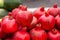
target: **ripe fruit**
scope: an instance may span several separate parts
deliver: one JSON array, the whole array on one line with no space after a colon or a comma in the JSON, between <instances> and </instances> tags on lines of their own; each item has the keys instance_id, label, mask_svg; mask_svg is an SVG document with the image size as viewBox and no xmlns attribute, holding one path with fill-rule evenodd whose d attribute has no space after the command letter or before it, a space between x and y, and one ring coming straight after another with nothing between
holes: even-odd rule
<instances>
[{"instance_id":1,"label":"ripe fruit","mask_svg":"<svg viewBox=\"0 0 60 40\"><path fill-rule=\"evenodd\" d=\"M44 14L45 14L45 10L44 7L42 7L34 11L34 15L37 19Z\"/></svg>"},{"instance_id":2,"label":"ripe fruit","mask_svg":"<svg viewBox=\"0 0 60 40\"><path fill-rule=\"evenodd\" d=\"M38 27L34 28L30 31L31 39L34 40L47 40L47 33L42 29L39 28L41 27Z\"/></svg>"},{"instance_id":3,"label":"ripe fruit","mask_svg":"<svg viewBox=\"0 0 60 40\"><path fill-rule=\"evenodd\" d=\"M59 8L58 14L55 18L55 20L57 28L59 28L60 30L60 10Z\"/></svg>"},{"instance_id":4,"label":"ripe fruit","mask_svg":"<svg viewBox=\"0 0 60 40\"><path fill-rule=\"evenodd\" d=\"M18 27L16 22L14 18L13 19L10 13L9 14L9 15L3 18L1 23L2 31L5 33L12 33L17 31Z\"/></svg>"},{"instance_id":5,"label":"ripe fruit","mask_svg":"<svg viewBox=\"0 0 60 40\"><path fill-rule=\"evenodd\" d=\"M15 33L13 37L13 40L30 40L30 35L27 33L25 28L22 29L22 30Z\"/></svg>"},{"instance_id":6,"label":"ripe fruit","mask_svg":"<svg viewBox=\"0 0 60 40\"><path fill-rule=\"evenodd\" d=\"M5 38L6 36L6 34L2 32L1 26L0 28L0 38Z\"/></svg>"},{"instance_id":7,"label":"ripe fruit","mask_svg":"<svg viewBox=\"0 0 60 40\"><path fill-rule=\"evenodd\" d=\"M45 14L41 16L38 20L38 24L41 24L43 29L48 30L52 30L50 29L54 28L55 22L55 20L53 16L51 14L50 16L48 12L45 13Z\"/></svg>"},{"instance_id":8,"label":"ripe fruit","mask_svg":"<svg viewBox=\"0 0 60 40\"><path fill-rule=\"evenodd\" d=\"M56 29L51 30L53 31L48 32L48 40L60 40L60 34L58 30Z\"/></svg>"},{"instance_id":9,"label":"ripe fruit","mask_svg":"<svg viewBox=\"0 0 60 40\"><path fill-rule=\"evenodd\" d=\"M12 10L12 16L15 18L18 11L20 11L20 9L16 8Z\"/></svg>"},{"instance_id":10,"label":"ripe fruit","mask_svg":"<svg viewBox=\"0 0 60 40\"><path fill-rule=\"evenodd\" d=\"M55 17L58 13L59 7L58 9L57 4L54 4L53 7L49 8L48 10L49 14Z\"/></svg>"},{"instance_id":11,"label":"ripe fruit","mask_svg":"<svg viewBox=\"0 0 60 40\"><path fill-rule=\"evenodd\" d=\"M2 19L0 19L0 38L3 38L7 36L2 32L1 26L1 23Z\"/></svg>"},{"instance_id":12,"label":"ripe fruit","mask_svg":"<svg viewBox=\"0 0 60 40\"><path fill-rule=\"evenodd\" d=\"M27 26L32 22L33 16L31 12L27 11L19 11L16 15L16 21L23 26Z\"/></svg>"},{"instance_id":13,"label":"ripe fruit","mask_svg":"<svg viewBox=\"0 0 60 40\"><path fill-rule=\"evenodd\" d=\"M22 5L19 5L19 7L12 10L12 15L15 19L17 12L18 12L22 10L23 10L27 11L27 7Z\"/></svg>"}]
</instances>

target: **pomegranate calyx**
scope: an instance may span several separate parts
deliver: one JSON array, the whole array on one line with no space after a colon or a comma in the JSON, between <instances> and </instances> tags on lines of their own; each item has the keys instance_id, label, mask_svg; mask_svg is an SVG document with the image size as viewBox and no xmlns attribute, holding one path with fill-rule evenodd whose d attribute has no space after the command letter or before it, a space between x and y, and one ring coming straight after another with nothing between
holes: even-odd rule
<instances>
[{"instance_id":1,"label":"pomegranate calyx","mask_svg":"<svg viewBox=\"0 0 60 40\"><path fill-rule=\"evenodd\" d=\"M44 11L44 7L43 5L40 9L40 11Z\"/></svg>"},{"instance_id":2,"label":"pomegranate calyx","mask_svg":"<svg viewBox=\"0 0 60 40\"><path fill-rule=\"evenodd\" d=\"M21 5L20 4L18 8L24 11L27 11L27 6Z\"/></svg>"},{"instance_id":3,"label":"pomegranate calyx","mask_svg":"<svg viewBox=\"0 0 60 40\"><path fill-rule=\"evenodd\" d=\"M12 13L10 12L8 13L9 19L10 19L14 18L12 17Z\"/></svg>"},{"instance_id":4,"label":"pomegranate calyx","mask_svg":"<svg viewBox=\"0 0 60 40\"><path fill-rule=\"evenodd\" d=\"M9 11L8 16L12 16L12 13L10 12Z\"/></svg>"},{"instance_id":5,"label":"pomegranate calyx","mask_svg":"<svg viewBox=\"0 0 60 40\"><path fill-rule=\"evenodd\" d=\"M49 16L49 13L47 12L44 13L46 14L44 15Z\"/></svg>"},{"instance_id":6,"label":"pomegranate calyx","mask_svg":"<svg viewBox=\"0 0 60 40\"><path fill-rule=\"evenodd\" d=\"M58 31L54 28L52 31L52 33L56 34L57 32Z\"/></svg>"},{"instance_id":7,"label":"pomegranate calyx","mask_svg":"<svg viewBox=\"0 0 60 40\"><path fill-rule=\"evenodd\" d=\"M55 8L57 8L57 3L56 3L52 6Z\"/></svg>"},{"instance_id":8,"label":"pomegranate calyx","mask_svg":"<svg viewBox=\"0 0 60 40\"><path fill-rule=\"evenodd\" d=\"M27 11L27 6L23 6L22 10L25 11Z\"/></svg>"},{"instance_id":9,"label":"pomegranate calyx","mask_svg":"<svg viewBox=\"0 0 60 40\"><path fill-rule=\"evenodd\" d=\"M19 5L18 7L20 10L23 6L24 5Z\"/></svg>"}]
</instances>

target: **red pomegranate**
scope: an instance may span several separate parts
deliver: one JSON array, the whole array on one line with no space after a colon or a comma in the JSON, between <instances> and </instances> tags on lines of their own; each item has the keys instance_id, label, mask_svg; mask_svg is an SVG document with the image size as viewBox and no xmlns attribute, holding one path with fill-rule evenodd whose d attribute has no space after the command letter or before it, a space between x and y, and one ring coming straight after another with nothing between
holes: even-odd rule
<instances>
[{"instance_id":1,"label":"red pomegranate","mask_svg":"<svg viewBox=\"0 0 60 40\"><path fill-rule=\"evenodd\" d=\"M2 19L2 21L5 20L5 19L10 17L11 15L12 17L12 13L10 12L8 12L8 15L4 16Z\"/></svg>"},{"instance_id":2,"label":"red pomegranate","mask_svg":"<svg viewBox=\"0 0 60 40\"><path fill-rule=\"evenodd\" d=\"M38 19L41 15L45 14L45 11L44 7L41 7L37 9L34 11L34 16Z\"/></svg>"},{"instance_id":3,"label":"red pomegranate","mask_svg":"<svg viewBox=\"0 0 60 40\"><path fill-rule=\"evenodd\" d=\"M49 14L55 17L58 13L59 7L58 9L57 4L54 4L53 7L49 8L48 10Z\"/></svg>"},{"instance_id":4,"label":"red pomegranate","mask_svg":"<svg viewBox=\"0 0 60 40\"><path fill-rule=\"evenodd\" d=\"M2 32L2 28L0 26L0 38L5 38L6 36L6 34Z\"/></svg>"},{"instance_id":5,"label":"red pomegranate","mask_svg":"<svg viewBox=\"0 0 60 40\"><path fill-rule=\"evenodd\" d=\"M56 29L54 29L48 32L48 40L60 40L60 34L58 30Z\"/></svg>"},{"instance_id":6,"label":"red pomegranate","mask_svg":"<svg viewBox=\"0 0 60 40\"><path fill-rule=\"evenodd\" d=\"M30 40L30 35L27 33L25 28L23 28L23 29L15 33L13 37L13 40Z\"/></svg>"},{"instance_id":7,"label":"red pomegranate","mask_svg":"<svg viewBox=\"0 0 60 40\"><path fill-rule=\"evenodd\" d=\"M44 30L39 27L35 27L37 28L33 28L30 32L31 38L33 40L47 40L47 34Z\"/></svg>"},{"instance_id":8,"label":"red pomegranate","mask_svg":"<svg viewBox=\"0 0 60 40\"><path fill-rule=\"evenodd\" d=\"M41 24L43 29L48 30L52 30L50 29L54 28L55 22L55 20L53 16L51 14L50 16L48 12L45 13L45 14L41 16L38 20L38 24Z\"/></svg>"},{"instance_id":9,"label":"red pomegranate","mask_svg":"<svg viewBox=\"0 0 60 40\"><path fill-rule=\"evenodd\" d=\"M0 19L0 38L2 38L6 37L6 34L2 32L1 25L2 19Z\"/></svg>"},{"instance_id":10,"label":"red pomegranate","mask_svg":"<svg viewBox=\"0 0 60 40\"><path fill-rule=\"evenodd\" d=\"M2 22L1 23L2 31L5 33L12 33L17 31L18 27L18 26L15 20L11 15L9 12L9 15L3 18Z\"/></svg>"},{"instance_id":11,"label":"red pomegranate","mask_svg":"<svg viewBox=\"0 0 60 40\"><path fill-rule=\"evenodd\" d=\"M60 10L59 8L58 14L55 18L55 20L57 28L59 28L60 30Z\"/></svg>"},{"instance_id":12,"label":"red pomegranate","mask_svg":"<svg viewBox=\"0 0 60 40\"><path fill-rule=\"evenodd\" d=\"M28 11L19 11L16 15L16 21L20 24L24 26L28 26L32 21L33 17L32 13Z\"/></svg>"},{"instance_id":13,"label":"red pomegranate","mask_svg":"<svg viewBox=\"0 0 60 40\"><path fill-rule=\"evenodd\" d=\"M19 7L12 10L12 15L15 19L17 12L22 11L27 11L27 7L23 5L19 5Z\"/></svg>"}]
</instances>

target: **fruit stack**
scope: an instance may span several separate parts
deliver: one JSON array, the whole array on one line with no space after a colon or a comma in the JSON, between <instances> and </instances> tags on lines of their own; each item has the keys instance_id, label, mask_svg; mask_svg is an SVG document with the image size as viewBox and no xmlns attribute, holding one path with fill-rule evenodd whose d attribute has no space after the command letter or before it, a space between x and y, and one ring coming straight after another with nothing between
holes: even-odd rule
<instances>
[{"instance_id":1,"label":"fruit stack","mask_svg":"<svg viewBox=\"0 0 60 40\"><path fill-rule=\"evenodd\" d=\"M60 40L60 8L56 5L58 4L54 4L53 7L50 8L46 11L44 7L43 6L35 10L33 13L28 10L27 11L27 6L23 5L19 5L18 8L13 9L12 12L9 12L8 15L4 16L0 21L0 39L3 40Z\"/></svg>"}]
</instances>

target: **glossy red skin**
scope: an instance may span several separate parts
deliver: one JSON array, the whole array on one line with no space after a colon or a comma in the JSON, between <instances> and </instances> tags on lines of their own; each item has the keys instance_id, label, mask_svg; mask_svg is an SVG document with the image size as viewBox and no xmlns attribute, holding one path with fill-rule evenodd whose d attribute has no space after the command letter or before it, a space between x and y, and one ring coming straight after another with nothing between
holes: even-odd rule
<instances>
[{"instance_id":1,"label":"glossy red skin","mask_svg":"<svg viewBox=\"0 0 60 40\"><path fill-rule=\"evenodd\" d=\"M9 17L7 17L3 18L3 21L1 23L2 31L6 33L12 33L17 31L18 27L17 23L16 23L15 19L12 18L11 20Z\"/></svg>"},{"instance_id":2,"label":"glossy red skin","mask_svg":"<svg viewBox=\"0 0 60 40\"><path fill-rule=\"evenodd\" d=\"M0 38L2 38L6 37L6 34L3 33L1 27L1 23L2 19L0 22Z\"/></svg>"},{"instance_id":3,"label":"glossy red skin","mask_svg":"<svg viewBox=\"0 0 60 40\"><path fill-rule=\"evenodd\" d=\"M7 14L6 16L2 18L2 21L9 17Z\"/></svg>"},{"instance_id":4,"label":"glossy red skin","mask_svg":"<svg viewBox=\"0 0 60 40\"><path fill-rule=\"evenodd\" d=\"M5 38L6 36L6 34L2 32L1 26L0 28L0 38Z\"/></svg>"},{"instance_id":5,"label":"glossy red skin","mask_svg":"<svg viewBox=\"0 0 60 40\"><path fill-rule=\"evenodd\" d=\"M37 18L33 16L33 19L30 25L28 26L30 26L29 29L30 29L34 28L37 23Z\"/></svg>"},{"instance_id":6,"label":"glossy red skin","mask_svg":"<svg viewBox=\"0 0 60 40\"><path fill-rule=\"evenodd\" d=\"M35 29L35 28L31 30L30 33L32 40L47 40L47 34L44 30L40 29Z\"/></svg>"},{"instance_id":7,"label":"glossy red skin","mask_svg":"<svg viewBox=\"0 0 60 40\"><path fill-rule=\"evenodd\" d=\"M55 18L55 20L57 28L59 28L60 30L60 15L57 15Z\"/></svg>"},{"instance_id":8,"label":"glossy red skin","mask_svg":"<svg viewBox=\"0 0 60 40\"><path fill-rule=\"evenodd\" d=\"M13 40L30 40L30 36L27 32L21 31L19 31L15 33L13 37Z\"/></svg>"},{"instance_id":9,"label":"glossy red skin","mask_svg":"<svg viewBox=\"0 0 60 40\"><path fill-rule=\"evenodd\" d=\"M33 17L32 13L27 11L21 11L17 13L16 17L16 21L20 24L24 26L28 26L32 21Z\"/></svg>"},{"instance_id":10,"label":"glossy red skin","mask_svg":"<svg viewBox=\"0 0 60 40\"><path fill-rule=\"evenodd\" d=\"M51 31L48 32L48 39L51 40L60 40L60 34L58 30L57 30L55 34Z\"/></svg>"},{"instance_id":11,"label":"glossy red skin","mask_svg":"<svg viewBox=\"0 0 60 40\"><path fill-rule=\"evenodd\" d=\"M35 10L33 15L38 19L39 19L39 17L43 15L44 13L45 15L45 10L43 11L39 10L42 8L38 8L40 9Z\"/></svg>"},{"instance_id":12,"label":"glossy red skin","mask_svg":"<svg viewBox=\"0 0 60 40\"><path fill-rule=\"evenodd\" d=\"M19 7L12 10L12 15L15 19L17 12L22 11L27 11L27 7L23 5L19 5Z\"/></svg>"},{"instance_id":13,"label":"glossy red skin","mask_svg":"<svg viewBox=\"0 0 60 40\"><path fill-rule=\"evenodd\" d=\"M18 11L20 11L20 9L18 8L16 8L12 10L12 16L15 18Z\"/></svg>"},{"instance_id":14,"label":"glossy red skin","mask_svg":"<svg viewBox=\"0 0 60 40\"><path fill-rule=\"evenodd\" d=\"M46 16L45 14L43 15L38 19L38 23L40 23L41 24L43 29L48 30L52 30L50 29L54 28L55 22L55 18L52 16L50 15Z\"/></svg>"},{"instance_id":15,"label":"glossy red skin","mask_svg":"<svg viewBox=\"0 0 60 40\"><path fill-rule=\"evenodd\" d=\"M48 9L48 13L53 16L54 16L54 17L58 15L58 10L60 9L52 7Z\"/></svg>"}]
</instances>

